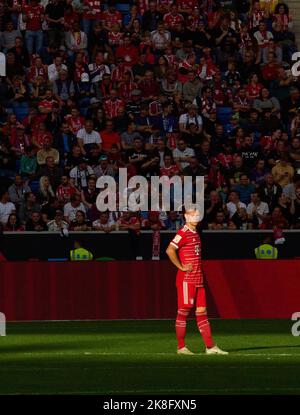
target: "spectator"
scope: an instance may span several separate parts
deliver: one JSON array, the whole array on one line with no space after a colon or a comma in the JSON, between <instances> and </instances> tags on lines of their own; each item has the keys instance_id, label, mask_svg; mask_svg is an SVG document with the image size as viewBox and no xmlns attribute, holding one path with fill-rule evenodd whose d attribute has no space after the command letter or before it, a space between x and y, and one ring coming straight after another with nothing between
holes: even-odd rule
<instances>
[{"instance_id":1,"label":"spectator","mask_svg":"<svg viewBox=\"0 0 300 415\"><path fill-rule=\"evenodd\" d=\"M88 164L88 159L84 158L80 158L78 166L75 166L70 172L70 176L71 182L77 189L81 190L87 188L88 184L88 179L89 177L94 175L94 171L93 170Z\"/></svg>"},{"instance_id":2,"label":"spectator","mask_svg":"<svg viewBox=\"0 0 300 415\"><path fill-rule=\"evenodd\" d=\"M205 214L206 220L209 224L213 223L213 222L216 217L217 213L222 211L223 209L223 204L218 192L214 191L211 191L209 196L209 200L206 201L205 206Z\"/></svg>"},{"instance_id":3,"label":"spectator","mask_svg":"<svg viewBox=\"0 0 300 415\"><path fill-rule=\"evenodd\" d=\"M243 208L233 218L222 218L223 204L230 203L234 189L240 190L240 203L253 203L250 198L262 197L257 206L267 203L271 215L278 204L289 226L297 226L292 204L297 212L296 192L300 167L300 123L299 119L300 97L297 79L291 75L292 55L297 50L288 6L277 1L201 2L186 0L155 2L151 0L131 5L130 13L121 14L111 2L104 6L95 0L65 2L60 0L19 2L15 5L9 0L8 7L2 10L2 51L6 56L6 77L0 78L0 122L1 126L0 173L4 188L8 188L19 173L38 196L39 201L15 201L18 214L27 216L21 226L30 218L34 204L44 220L54 219L56 211L68 204L74 195L82 195L88 215L93 221L99 218L95 204L94 179L106 175L117 177L119 167L128 167L128 178L138 174L150 180L153 175L185 177L204 174L206 206L205 226L232 230L242 227L258 227L255 214L246 218ZM141 220L130 214L123 224L130 225ZM138 225L132 232L137 243ZM259 226L263 226L266 218L259 218ZM260 196L250 196L257 190ZM36 188L41 178L41 189Z\"/></svg>"},{"instance_id":4,"label":"spectator","mask_svg":"<svg viewBox=\"0 0 300 415\"><path fill-rule=\"evenodd\" d=\"M121 147L120 140L120 135L116 132L114 130L113 121L111 120L107 120L106 123L106 128L101 133L102 145L102 149L105 153L110 151L113 144L117 145L119 151Z\"/></svg>"},{"instance_id":5,"label":"spectator","mask_svg":"<svg viewBox=\"0 0 300 415\"><path fill-rule=\"evenodd\" d=\"M19 211L19 219L21 224L25 224L29 219L30 218L32 213L35 212L39 212L41 209L40 205L36 202L36 197L33 192L29 192L24 195L24 200L21 205Z\"/></svg>"},{"instance_id":6,"label":"spectator","mask_svg":"<svg viewBox=\"0 0 300 415\"><path fill-rule=\"evenodd\" d=\"M115 230L116 228L115 222L111 219L109 213L107 212L101 212L98 219L94 221L93 221L92 225L94 230L98 231L102 231L108 233L109 233Z\"/></svg>"},{"instance_id":7,"label":"spectator","mask_svg":"<svg viewBox=\"0 0 300 415\"><path fill-rule=\"evenodd\" d=\"M261 200L267 203L270 209L273 210L273 209L277 203L279 197L282 192L282 189L280 185L276 184L275 183L273 175L270 173L266 175L265 179L265 183L260 186L260 192Z\"/></svg>"},{"instance_id":8,"label":"spectator","mask_svg":"<svg viewBox=\"0 0 300 415\"><path fill-rule=\"evenodd\" d=\"M84 127L77 132L78 145L80 146L81 151L84 156L88 154L91 148L92 143L93 144L97 144L100 150L102 149L101 142L102 144L102 140L100 135L97 131L93 130L93 121L91 120L86 120L85 125Z\"/></svg>"},{"instance_id":9,"label":"spectator","mask_svg":"<svg viewBox=\"0 0 300 415\"><path fill-rule=\"evenodd\" d=\"M266 217L260 227L262 229L272 229L277 228L284 229L288 229L289 226L287 221L284 217L283 215L280 207L275 207L272 212L272 214Z\"/></svg>"},{"instance_id":10,"label":"spectator","mask_svg":"<svg viewBox=\"0 0 300 415\"><path fill-rule=\"evenodd\" d=\"M89 231L92 229L91 224L87 219L86 221L86 215L85 211L77 210L75 217L75 220L71 221L70 226L70 230L73 231L81 231L79 232L85 231Z\"/></svg>"},{"instance_id":11,"label":"spectator","mask_svg":"<svg viewBox=\"0 0 300 415\"><path fill-rule=\"evenodd\" d=\"M63 63L62 58L61 56L55 56L53 60L53 63L48 66L48 78L50 82L53 82L59 78L59 75L61 72L63 70L67 72L67 66Z\"/></svg>"},{"instance_id":12,"label":"spectator","mask_svg":"<svg viewBox=\"0 0 300 415\"><path fill-rule=\"evenodd\" d=\"M294 169L288 161L286 156L282 156L282 157L276 164L272 169L272 174L274 178L275 183L279 184L282 188L287 185L291 183L294 175Z\"/></svg>"},{"instance_id":13,"label":"spectator","mask_svg":"<svg viewBox=\"0 0 300 415\"><path fill-rule=\"evenodd\" d=\"M69 202L72 195L76 193L78 194L79 192L76 188L71 182L71 181L67 175L63 175L61 178L61 183L57 188L56 193L56 197L61 204L63 205Z\"/></svg>"},{"instance_id":14,"label":"spectator","mask_svg":"<svg viewBox=\"0 0 300 415\"><path fill-rule=\"evenodd\" d=\"M1 40L1 44L5 51L12 49L15 45L15 41L17 37L22 37L20 30L16 30L15 31L14 26L12 21L8 21L6 24L6 30L2 32Z\"/></svg>"},{"instance_id":15,"label":"spectator","mask_svg":"<svg viewBox=\"0 0 300 415\"><path fill-rule=\"evenodd\" d=\"M5 226L8 221L9 216L13 213L16 213L16 209L15 205L11 202L9 200L9 193L6 191L3 192L0 199L0 223L4 224Z\"/></svg>"},{"instance_id":16,"label":"spectator","mask_svg":"<svg viewBox=\"0 0 300 415\"><path fill-rule=\"evenodd\" d=\"M215 217L211 223L209 223L209 229L212 230L224 230L228 229L228 223L224 212L222 210L216 212Z\"/></svg>"},{"instance_id":17,"label":"spectator","mask_svg":"<svg viewBox=\"0 0 300 415\"><path fill-rule=\"evenodd\" d=\"M99 193L99 191L96 187L96 180L94 177L90 177L87 184L87 188L81 191L81 198L83 203L86 207L87 209L91 209L96 202L97 197Z\"/></svg>"},{"instance_id":18,"label":"spectator","mask_svg":"<svg viewBox=\"0 0 300 415\"><path fill-rule=\"evenodd\" d=\"M231 219L231 221L234 225L236 229L243 230L253 229L253 227L257 227L258 226L254 226L254 219L256 219L256 217L251 217L247 215L247 210L244 208L239 207L241 208L237 208L237 210L233 215Z\"/></svg>"},{"instance_id":19,"label":"spectator","mask_svg":"<svg viewBox=\"0 0 300 415\"><path fill-rule=\"evenodd\" d=\"M25 230L24 226L20 224L20 222L17 215L15 213L11 213L8 218L8 220L4 228L4 231L7 232L21 232Z\"/></svg>"},{"instance_id":20,"label":"spectator","mask_svg":"<svg viewBox=\"0 0 300 415\"><path fill-rule=\"evenodd\" d=\"M31 56L34 52L38 54L41 50L43 45L43 38L42 25L44 18L44 7L39 4L39 0L30 0L30 3L23 8L22 18L25 23L26 21L26 32L25 36L26 46L28 51Z\"/></svg>"},{"instance_id":21,"label":"spectator","mask_svg":"<svg viewBox=\"0 0 300 415\"><path fill-rule=\"evenodd\" d=\"M35 154L34 148L32 146L28 146L25 150L25 155L24 153L21 157L20 166L20 173L22 177L32 179L34 176L36 172L37 168L37 160Z\"/></svg>"},{"instance_id":22,"label":"spectator","mask_svg":"<svg viewBox=\"0 0 300 415\"><path fill-rule=\"evenodd\" d=\"M61 175L62 177L63 172L62 168L58 167L55 163L55 159L51 156L46 157L46 162L45 166L41 167L38 172L38 176L39 178L43 176L48 176L51 184L54 190L56 190L56 189L60 183Z\"/></svg>"},{"instance_id":23,"label":"spectator","mask_svg":"<svg viewBox=\"0 0 300 415\"><path fill-rule=\"evenodd\" d=\"M55 214L55 218L47 223L48 231L51 232L61 232L64 230L68 230L69 225L68 224L67 222L63 220L63 211L59 210L56 210Z\"/></svg>"},{"instance_id":24,"label":"spectator","mask_svg":"<svg viewBox=\"0 0 300 415\"><path fill-rule=\"evenodd\" d=\"M47 226L45 222L43 220L40 212L33 211L31 214L30 218L26 221L26 228L25 226L26 231L35 231L33 232L48 231Z\"/></svg>"},{"instance_id":25,"label":"spectator","mask_svg":"<svg viewBox=\"0 0 300 415\"><path fill-rule=\"evenodd\" d=\"M241 202L242 202L247 205L249 203L250 203L251 194L255 189L254 185L253 184L249 182L249 179L247 175L241 175L239 185L238 183L235 187L235 190L239 193Z\"/></svg>"},{"instance_id":26,"label":"spectator","mask_svg":"<svg viewBox=\"0 0 300 415\"><path fill-rule=\"evenodd\" d=\"M9 198L9 199L18 209L23 202L25 193L30 192L31 190L29 186L24 181L20 175L16 175L14 183L8 188Z\"/></svg>"},{"instance_id":27,"label":"spectator","mask_svg":"<svg viewBox=\"0 0 300 415\"><path fill-rule=\"evenodd\" d=\"M85 212L85 208L83 203L81 201L81 196L77 194L73 194L70 198L70 202L66 203L64 206L64 217L67 223L69 223L75 220L77 211L80 211Z\"/></svg>"},{"instance_id":28,"label":"spectator","mask_svg":"<svg viewBox=\"0 0 300 415\"><path fill-rule=\"evenodd\" d=\"M193 104L189 106L187 113L181 115L179 119L179 128L182 133L189 133L189 132L188 128L190 123L192 123L196 125L196 131L197 133L201 133L202 129L202 120L201 116L197 114L197 109L198 109L197 105Z\"/></svg>"},{"instance_id":29,"label":"spectator","mask_svg":"<svg viewBox=\"0 0 300 415\"><path fill-rule=\"evenodd\" d=\"M182 171L189 165L191 158L196 155L195 154L194 150L188 147L186 141L182 139L181 138L178 142L178 147L174 150L173 151L173 156L176 164L179 170Z\"/></svg>"},{"instance_id":30,"label":"spectator","mask_svg":"<svg viewBox=\"0 0 300 415\"><path fill-rule=\"evenodd\" d=\"M45 11L45 16L48 26L49 43L54 45L57 49L63 44L64 40L64 18L65 4L59 0L51 0L47 5Z\"/></svg>"},{"instance_id":31,"label":"spectator","mask_svg":"<svg viewBox=\"0 0 300 415\"><path fill-rule=\"evenodd\" d=\"M98 165L94 168L94 174L97 179L102 176L108 176L115 177L116 173L116 170L114 166L110 163L107 155L102 155L99 159L99 161Z\"/></svg>"},{"instance_id":32,"label":"spectator","mask_svg":"<svg viewBox=\"0 0 300 415\"><path fill-rule=\"evenodd\" d=\"M297 187L295 191L295 198L292 199L291 204L290 212L292 216L292 227L295 229L299 229L300 227L300 187Z\"/></svg>"},{"instance_id":33,"label":"spectator","mask_svg":"<svg viewBox=\"0 0 300 415\"><path fill-rule=\"evenodd\" d=\"M40 165L45 165L48 157L52 157L54 161L55 164L59 164L59 153L56 149L51 147L51 142L50 138L46 137L44 140L42 147L37 153L37 163Z\"/></svg>"},{"instance_id":34,"label":"spectator","mask_svg":"<svg viewBox=\"0 0 300 415\"><path fill-rule=\"evenodd\" d=\"M248 205L247 208L247 212L250 219L254 218L258 220L258 224L260 225L269 213L269 208L266 202L261 201L260 196L258 192L253 192L251 195L251 201Z\"/></svg>"},{"instance_id":35,"label":"spectator","mask_svg":"<svg viewBox=\"0 0 300 415\"><path fill-rule=\"evenodd\" d=\"M229 195L229 201L226 205L226 208L229 214L230 220L236 212L238 208L245 208L246 210L246 204L240 201L239 193L236 191L232 191Z\"/></svg>"}]
</instances>

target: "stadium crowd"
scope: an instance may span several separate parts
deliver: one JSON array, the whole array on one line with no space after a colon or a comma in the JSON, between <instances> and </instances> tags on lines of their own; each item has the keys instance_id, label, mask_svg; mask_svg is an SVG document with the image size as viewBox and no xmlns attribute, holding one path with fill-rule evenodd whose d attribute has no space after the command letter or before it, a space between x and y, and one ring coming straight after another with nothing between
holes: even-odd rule
<instances>
[{"instance_id":1,"label":"stadium crowd","mask_svg":"<svg viewBox=\"0 0 300 415\"><path fill-rule=\"evenodd\" d=\"M129 176L138 174L149 178L154 175L205 176L205 227L209 229L247 229L300 228L300 80L291 74L292 56L296 49L292 17L286 4L273 0L234 0L230 1L206 0L140 0L115 3L98 0L0 0L1 51L6 55L6 76L0 77L0 172L1 180L0 221L5 231L59 231L63 229L78 231L94 230L108 232L121 229L166 229L177 230L182 223L182 216L175 212L99 212L95 205L98 192L96 181L103 175L118 176L119 167L127 167Z\"/></svg>"}]
</instances>

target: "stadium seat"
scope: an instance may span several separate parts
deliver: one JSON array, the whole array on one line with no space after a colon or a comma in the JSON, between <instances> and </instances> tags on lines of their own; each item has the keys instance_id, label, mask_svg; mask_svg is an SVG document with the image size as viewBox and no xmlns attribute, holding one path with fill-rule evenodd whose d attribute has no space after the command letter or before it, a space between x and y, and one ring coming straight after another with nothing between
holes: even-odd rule
<instances>
[{"instance_id":1,"label":"stadium seat","mask_svg":"<svg viewBox=\"0 0 300 415\"><path fill-rule=\"evenodd\" d=\"M232 115L233 111L231 107L218 107L217 110L217 118L222 125L224 126L229 122Z\"/></svg>"},{"instance_id":2,"label":"stadium seat","mask_svg":"<svg viewBox=\"0 0 300 415\"><path fill-rule=\"evenodd\" d=\"M123 14L127 14L130 10L130 5L125 3L120 3L116 4L116 9Z\"/></svg>"},{"instance_id":3,"label":"stadium seat","mask_svg":"<svg viewBox=\"0 0 300 415\"><path fill-rule=\"evenodd\" d=\"M14 112L16 116L18 121L21 122L22 122L25 117L29 114L29 107L27 106L24 106L20 107L16 107L14 108Z\"/></svg>"},{"instance_id":4,"label":"stadium seat","mask_svg":"<svg viewBox=\"0 0 300 415\"><path fill-rule=\"evenodd\" d=\"M16 160L16 171L19 172L21 164L21 161L20 160Z\"/></svg>"},{"instance_id":5,"label":"stadium seat","mask_svg":"<svg viewBox=\"0 0 300 415\"><path fill-rule=\"evenodd\" d=\"M48 262L64 262L68 261L68 258L48 258Z\"/></svg>"},{"instance_id":6,"label":"stadium seat","mask_svg":"<svg viewBox=\"0 0 300 415\"><path fill-rule=\"evenodd\" d=\"M29 184L30 187L32 192L35 194L37 194L39 190L39 181L31 181Z\"/></svg>"}]
</instances>

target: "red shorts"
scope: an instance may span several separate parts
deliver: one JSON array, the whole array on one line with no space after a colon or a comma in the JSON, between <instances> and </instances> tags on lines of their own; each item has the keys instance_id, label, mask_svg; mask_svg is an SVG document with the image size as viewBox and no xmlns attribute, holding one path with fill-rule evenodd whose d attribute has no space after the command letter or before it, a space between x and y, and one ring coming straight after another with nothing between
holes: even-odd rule
<instances>
[{"instance_id":1,"label":"red shorts","mask_svg":"<svg viewBox=\"0 0 300 415\"><path fill-rule=\"evenodd\" d=\"M204 287L198 287L191 283L184 281L180 281L182 282L177 283L177 292L178 304L178 308L191 308L206 307L206 296Z\"/></svg>"}]
</instances>

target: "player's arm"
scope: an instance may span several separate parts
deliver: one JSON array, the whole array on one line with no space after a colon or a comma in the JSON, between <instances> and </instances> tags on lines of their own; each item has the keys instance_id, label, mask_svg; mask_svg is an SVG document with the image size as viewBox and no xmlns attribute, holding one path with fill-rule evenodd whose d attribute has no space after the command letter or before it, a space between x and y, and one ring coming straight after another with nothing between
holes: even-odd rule
<instances>
[{"instance_id":1,"label":"player's arm","mask_svg":"<svg viewBox=\"0 0 300 415\"><path fill-rule=\"evenodd\" d=\"M178 257L177 252L177 247L171 243L170 243L166 251L166 253L173 264L180 270L185 272L188 271L188 272L192 270L192 264L182 264Z\"/></svg>"}]
</instances>

